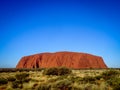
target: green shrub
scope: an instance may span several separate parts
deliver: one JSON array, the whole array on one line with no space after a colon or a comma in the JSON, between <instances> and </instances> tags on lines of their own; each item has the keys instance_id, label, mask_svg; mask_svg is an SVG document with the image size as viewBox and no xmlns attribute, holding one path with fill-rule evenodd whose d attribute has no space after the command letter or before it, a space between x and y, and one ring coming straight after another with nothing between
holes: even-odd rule
<instances>
[{"instance_id":1,"label":"green shrub","mask_svg":"<svg viewBox=\"0 0 120 90\"><path fill-rule=\"evenodd\" d=\"M19 81L15 81L13 82L12 83L12 88L19 88L20 84L20 82Z\"/></svg>"},{"instance_id":2,"label":"green shrub","mask_svg":"<svg viewBox=\"0 0 120 90\"><path fill-rule=\"evenodd\" d=\"M14 77L8 77L7 80L10 81L15 81L17 79Z\"/></svg>"},{"instance_id":3,"label":"green shrub","mask_svg":"<svg viewBox=\"0 0 120 90\"><path fill-rule=\"evenodd\" d=\"M74 83L75 82L79 83L84 80L82 79L84 78L78 77L71 76L67 79Z\"/></svg>"},{"instance_id":4,"label":"green shrub","mask_svg":"<svg viewBox=\"0 0 120 90\"><path fill-rule=\"evenodd\" d=\"M30 78L26 78L22 81L28 83L31 79Z\"/></svg>"},{"instance_id":5,"label":"green shrub","mask_svg":"<svg viewBox=\"0 0 120 90\"><path fill-rule=\"evenodd\" d=\"M105 80L109 80L109 79L118 75L119 75L119 72L115 70L108 70L110 71L106 71L101 74L102 78Z\"/></svg>"},{"instance_id":6,"label":"green shrub","mask_svg":"<svg viewBox=\"0 0 120 90\"><path fill-rule=\"evenodd\" d=\"M7 84L8 82L8 80L4 78L0 78L0 85Z\"/></svg>"},{"instance_id":7,"label":"green shrub","mask_svg":"<svg viewBox=\"0 0 120 90\"><path fill-rule=\"evenodd\" d=\"M96 78L95 80L95 78L90 76L86 76L85 78L84 76L82 81L86 83L95 83Z\"/></svg>"},{"instance_id":8,"label":"green shrub","mask_svg":"<svg viewBox=\"0 0 120 90\"><path fill-rule=\"evenodd\" d=\"M81 87L76 86L72 86L72 89L69 90L83 90L83 88Z\"/></svg>"},{"instance_id":9,"label":"green shrub","mask_svg":"<svg viewBox=\"0 0 120 90\"><path fill-rule=\"evenodd\" d=\"M39 85L37 90L51 90L51 86L46 84L41 84Z\"/></svg>"},{"instance_id":10,"label":"green shrub","mask_svg":"<svg viewBox=\"0 0 120 90\"><path fill-rule=\"evenodd\" d=\"M23 86L23 83L21 81L15 80L17 81L13 81L12 84L12 88L21 88L22 90Z\"/></svg>"},{"instance_id":11,"label":"green shrub","mask_svg":"<svg viewBox=\"0 0 120 90\"><path fill-rule=\"evenodd\" d=\"M107 81L108 84L113 87L113 90L120 90L120 78L116 77L112 78L108 80Z\"/></svg>"},{"instance_id":12,"label":"green shrub","mask_svg":"<svg viewBox=\"0 0 120 90\"><path fill-rule=\"evenodd\" d=\"M111 70L104 72L102 74L103 79L107 81L106 82L114 89L112 90L120 90L120 81L119 72L115 70L111 69Z\"/></svg>"},{"instance_id":13,"label":"green shrub","mask_svg":"<svg viewBox=\"0 0 120 90\"><path fill-rule=\"evenodd\" d=\"M118 84L114 86L113 89L114 90L120 90L120 84Z\"/></svg>"},{"instance_id":14,"label":"green shrub","mask_svg":"<svg viewBox=\"0 0 120 90\"><path fill-rule=\"evenodd\" d=\"M84 88L84 90L92 90L92 85L86 85Z\"/></svg>"},{"instance_id":15,"label":"green shrub","mask_svg":"<svg viewBox=\"0 0 120 90\"><path fill-rule=\"evenodd\" d=\"M15 75L16 79L16 80L12 82L12 87L15 88L23 88L23 83L25 82L29 82L31 80L28 78L29 74L27 73L20 73ZM11 80L11 79L10 78L10 80Z\"/></svg>"},{"instance_id":16,"label":"green shrub","mask_svg":"<svg viewBox=\"0 0 120 90\"><path fill-rule=\"evenodd\" d=\"M58 68L47 68L49 69L45 69L43 73L46 75L58 75Z\"/></svg>"},{"instance_id":17,"label":"green shrub","mask_svg":"<svg viewBox=\"0 0 120 90\"><path fill-rule=\"evenodd\" d=\"M57 68L53 67L55 68L49 68L45 70L44 70L43 74L48 75L66 75L71 73L72 71L70 69L63 67Z\"/></svg>"},{"instance_id":18,"label":"green shrub","mask_svg":"<svg viewBox=\"0 0 120 90\"><path fill-rule=\"evenodd\" d=\"M38 83L34 83L32 89L32 90L36 90L36 88L38 85ZM38 88L39 88L39 87L38 86Z\"/></svg>"},{"instance_id":19,"label":"green shrub","mask_svg":"<svg viewBox=\"0 0 120 90\"><path fill-rule=\"evenodd\" d=\"M69 69L64 67L60 67L59 69L58 67L58 75L63 75L70 74L72 71Z\"/></svg>"},{"instance_id":20,"label":"green shrub","mask_svg":"<svg viewBox=\"0 0 120 90\"><path fill-rule=\"evenodd\" d=\"M62 90L71 90L72 86L71 87L72 82L68 80L59 80L61 81L57 81L53 86L53 88L57 88L59 90L59 89Z\"/></svg>"},{"instance_id":21,"label":"green shrub","mask_svg":"<svg viewBox=\"0 0 120 90\"><path fill-rule=\"evenodd\" d=\"M98 75L94 77L96 80L100 80L102 77L102 75Z\"/></svg>"},{"instance_id":22,"label":"green shrub","mask_svg":"<svg viewBox=\"0 0 120 90\"><path fill-rule=\"evenodd\" d=\"M29 76L29 74L27 73L19 73L21 74L16 74L15 76L17 80L23 80Z\"/></svg>"}]
</instances>

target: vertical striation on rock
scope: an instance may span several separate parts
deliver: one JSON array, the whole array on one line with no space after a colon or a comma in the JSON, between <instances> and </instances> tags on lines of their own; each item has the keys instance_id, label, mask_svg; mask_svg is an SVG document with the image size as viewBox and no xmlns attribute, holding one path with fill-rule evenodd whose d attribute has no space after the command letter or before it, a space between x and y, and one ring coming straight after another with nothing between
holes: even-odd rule
<instances>
[{"instance_id":1,"label":"vertical striation on rock","mask_svg":"<svg viewBox=\"0 0 120 90\"><path fill-rule=\"evenodd\" d=\"M58 67L64 66L65 67L77 69L86 68L107 68L107 67L102 58L102 57L89 54L85 53L71 52L58 52L54 53L42 53L33 55L27 56L22 57L20 61L18 63L16 67L17 68L43 68Z\"/></svg>"}]
</instances>

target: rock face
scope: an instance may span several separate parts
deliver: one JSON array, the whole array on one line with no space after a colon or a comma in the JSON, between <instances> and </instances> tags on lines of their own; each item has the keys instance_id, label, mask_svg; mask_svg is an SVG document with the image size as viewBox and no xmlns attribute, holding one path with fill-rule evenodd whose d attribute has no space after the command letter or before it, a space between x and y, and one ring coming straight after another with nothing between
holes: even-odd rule
<instances>
[{"instance_id":1,"label":"rock face","mask_svg":"<svg viewBox=\"0 0 120 90\"><path fill-rule=\"evenodd\" d=\"M17 64L16 68L43 68L58 67L62 66L70 68L78 69L85 68L107 68L107 67L102 58L102 57L97 56L85 53L69 52L57 52L55 53L42 53L33 55L27 56L22 57L18 64Z\"/></svg>"}]
</instances>

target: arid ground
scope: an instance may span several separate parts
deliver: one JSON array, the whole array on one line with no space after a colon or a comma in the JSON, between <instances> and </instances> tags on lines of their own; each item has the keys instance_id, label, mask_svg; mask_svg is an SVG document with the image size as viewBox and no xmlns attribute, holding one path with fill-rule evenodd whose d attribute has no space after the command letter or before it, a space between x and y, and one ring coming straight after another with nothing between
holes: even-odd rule
<instances>
[{"instance_id":1,"label":"arid ground","mask_svg":"<svg viewBox=\"0 0 120 90\"><path fill-rule=\"evenodd\" d=\"M60 68L39 69L0 69L0 90L120 90L120 69L90 69L72 70L67 68L62 67Z\"/></svg>"}]
</instances>

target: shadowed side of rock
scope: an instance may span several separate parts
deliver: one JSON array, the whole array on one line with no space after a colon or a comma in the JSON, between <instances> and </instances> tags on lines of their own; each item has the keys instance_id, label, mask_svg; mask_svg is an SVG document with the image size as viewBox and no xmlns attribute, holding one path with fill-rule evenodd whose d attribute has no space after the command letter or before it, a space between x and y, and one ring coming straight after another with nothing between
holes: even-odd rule
<instances>
[{"instance_id":1,"label":"shadowed side of rock","mask_svg":"<svg viewBox=\"0 0 120 90\"><path fill-rule=\"evenodd\" d=\"M64 66L65 67L77 69L84 68L107 68L107 67L102 58L102 57L97 56L89 54L84 53L70 52L58 52L54 53L45 53L37 54L29 56L22 57L18 64L17 64L16 68L43 68L58 67Z\"/></svg>"}]
</instances>

